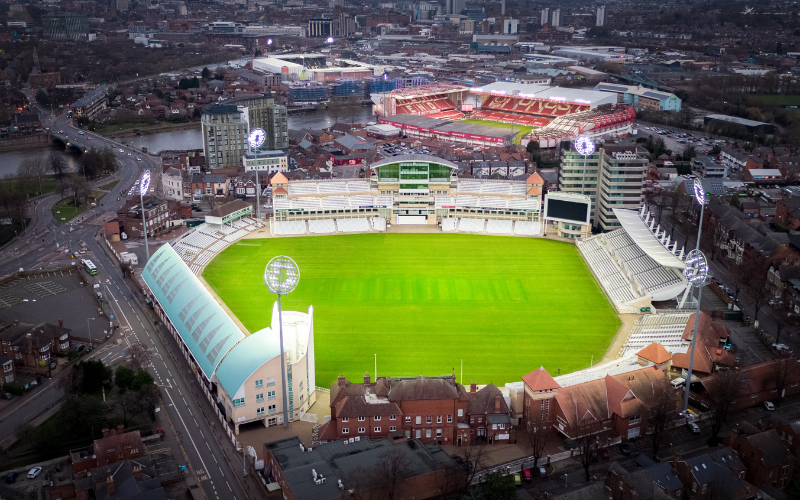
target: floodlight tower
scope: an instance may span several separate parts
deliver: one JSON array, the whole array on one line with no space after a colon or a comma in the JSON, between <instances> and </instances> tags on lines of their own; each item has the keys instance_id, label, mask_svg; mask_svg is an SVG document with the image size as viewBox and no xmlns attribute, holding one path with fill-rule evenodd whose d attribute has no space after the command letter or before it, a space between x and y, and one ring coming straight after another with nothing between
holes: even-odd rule
<instances>
[{"instance_id":1,"label":"floodlight tower","mask_svg":"<svg viewBox=\"0 0 800 500\"><path fill-rule=\"evenodd\" d=\"M264 130L260 128L255 128L249 134L247 140L251 150L255 155L256 163L255 167L256 177L256 193L257 197L256 216L256 220L260 222L260 188L259 175L258 154L258 150L265 141L265 134Z\"/></svg>"},{"instance_id":2,"label":"floodlight tower","mask_svg":"<svg viewBox=\"0 0 800 500\"><path fill-rule=\"evenodd\" d=\"M685 416L688 406L689 394L692 374L694 354L698 331L700 308L700 301L702 294L702 287L706 284L708 277L708 264L705 256L700 250L696 249L690 252L685 261L684 274L688 281L691 287L698 287L698 296L695 314L695 324L690 349L689 363L687 373L687 377L684 383L685 387L684 401L682 413Z\"/></svg>"},{"instance_id":3,"label":"floodlight tower","mask_svg":"<svg viewBox=\"0 0 800 500\"><path fill-rule=\"evenodd\" d=\"M265 269L264 276L265 285L269 288L270 292L278 295L279 342L280 340L283 413L284 428L288 429L288 413L287 390L286 367L282 323L281 296L292 292L296 287L299 281L300 274L298 266L291 258L284 256L277 256L270 260Z\"/></svg>"},{"instance_id":4,"label":"floodlight tower","mask_svg":"<svg viewBox=\"0 0 800 500\"><path fill-rule=\"evenodd\" d=\"M143 200L144 193L148 192L150 187L151 179L151 174L149 170L146 170L142 175L139 187L142 212L143 229L146 251L145 257L143 265L146 264L149 259L149 246L148 244L147 233L145 211Z\"/></svg>"},{"instance_id":5,"label":"floodlight tower","mask_svg":"<svg viewBox=\"0 0 800 500\"><path fill-rule=\"evenodd\" d=\"M697 238L695 251L699 251L700 242L704 215L704 208L707 201L706 193L699 179L695 179L693 186L694 196L700 205L701 209ZM689 295L693 290L691 285L684 294L679 304L679 308L683 308L686 301ZM700 299L698 296L698 305ZM686 261L688 264L688 257Z\"/></svg>"}]
</instances>

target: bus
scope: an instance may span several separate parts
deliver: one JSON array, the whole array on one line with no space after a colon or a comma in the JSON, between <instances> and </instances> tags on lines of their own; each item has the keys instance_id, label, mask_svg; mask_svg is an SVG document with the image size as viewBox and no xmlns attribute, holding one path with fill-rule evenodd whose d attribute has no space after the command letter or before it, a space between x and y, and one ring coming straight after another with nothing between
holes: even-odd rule
<instances>
[{"instance_id":1,"label":"bus","mask_svg":"<svg viewBox=\"0 0 800 500\"><path fill-rule=\"evenodd\" d=\"M97 275L98 273L96 266L94 265L92 261L88 260L83 260L82 262L86 271L91 275Z\"/></svg>"}]
</instances>

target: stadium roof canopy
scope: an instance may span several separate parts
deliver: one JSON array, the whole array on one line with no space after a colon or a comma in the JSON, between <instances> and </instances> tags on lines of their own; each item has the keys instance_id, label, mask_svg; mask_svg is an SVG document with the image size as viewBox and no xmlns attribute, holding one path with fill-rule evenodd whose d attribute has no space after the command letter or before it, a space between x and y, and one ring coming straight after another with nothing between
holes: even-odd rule
<instances>
[{"instance_id":1,"label":"stadium roof canopy","mask_svg":"<svg viewBox=\"0 0 800 500\"><path fill-rule=\"evenodd\" d=\"M457 171L458 167L455 163L430 155L420 154L408 154L406 155L400 155L388 157L380 161L371 164L369 168L374 168L402 162L425 162L441 164Z\"/></svg>"},{"instance_id":2,"label":"stadium roof canopy","mask_svg":"<svg viewBox=\"0 0 800 500\"><path fill-rule=\"evenodd\" d=\"M245 335L223 309L170 245L164 244L155 252L143 270L142 276L180 336L206 377L210 380L221 360L236 343L245 338Z\"/></svg>"},{"instance_id":3,"label":"stadium roof canopy","mask_svg":"<svg viewBox=\"0 0 800 500\"><path fill-rule=\"evenodd\" d=\"M681 269L685 267L684 262L666 248L655 236L645 222L636 211L624 209L614 208L613 211L624 229L634 242L638 246L650 257L662 266Z\"/></svg>"},{"instance_id":4,"label":"stadium roof canopy","mask_svg":"<svg viewBox=\"0 0 800 500\"><path fill-rule=\"evenodd\" d=\"M529 98L585 104L590 104L592 108L602 104L617 104L616 95L601 91L556 87L547 85L523 84L508 82L494 82L482 87L469 89L474 93L495 94L512 96L517 95L522 98Z\"/></svg>"}]
</instances>

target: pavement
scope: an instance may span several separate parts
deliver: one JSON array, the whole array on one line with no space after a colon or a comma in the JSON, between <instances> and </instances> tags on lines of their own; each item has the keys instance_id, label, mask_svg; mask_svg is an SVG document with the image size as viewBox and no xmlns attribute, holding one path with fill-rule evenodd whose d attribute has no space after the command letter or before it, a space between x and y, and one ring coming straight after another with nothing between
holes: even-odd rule
<instances>
[{"instance_id":1,"label":"pavement","mask_svg":"<svg viewBox=\"0 0 800 500\"><path fill-rule=\"evenodd\" d=\"M120 181L98 205L67 225L53 220L50 210L59 195L48 195L37 198L30 214L29 234L19 237L0 250L0 277L9 275L20 269L45 269L54 262L63 262L62 247L74 247L82 239L99 272L95 277L105 288L104 294L119 329L108 342L94 350L89 358L102 360L111 365L125 361L125 349L135 343L144 343L153 354L150 370L161 390L162 404L157 425L166 428L177 443L182 461L209 499L243 499L260 496L251 478L242 478L241 456L226 435L211 406L199 390L198 383L174 341L157 323L150 310L140 302L141 298L133 292L115 260L107 252L101 239L96 239L102 223L123 206L126 193L144 169L156 169L160 160L91 132L85 132L95 146L113 148L120 168L115 175L94 181L93 185L102 185L114 180ZM14 411L0 412L0 418L13 433L16 429L8 419L34 418L58 403L62 395L55 390L53 381L46 381L41 388L23 397ZM64 115L51 117L42 109L43 125L77 134ZM61 306L42 317L41 321L55 322L60 316L68 314Z\"/></svg>"}]
</instances>

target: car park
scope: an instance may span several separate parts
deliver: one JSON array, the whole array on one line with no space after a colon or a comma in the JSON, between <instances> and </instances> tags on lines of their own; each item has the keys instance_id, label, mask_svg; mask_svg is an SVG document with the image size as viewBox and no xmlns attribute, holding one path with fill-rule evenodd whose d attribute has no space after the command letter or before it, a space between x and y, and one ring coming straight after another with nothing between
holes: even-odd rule
<instances>
[{"instance_id":1,"label":"car park","mask_svg":"<svg viewBox=\"0 0 800 500\"><path fill-rule=\"evenodd\" d=\"M42 467L36 467L32 468L29 472L27 476L28 479L35 479L42 471Z\"/></svg>"}]
</instances>

